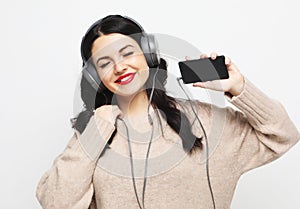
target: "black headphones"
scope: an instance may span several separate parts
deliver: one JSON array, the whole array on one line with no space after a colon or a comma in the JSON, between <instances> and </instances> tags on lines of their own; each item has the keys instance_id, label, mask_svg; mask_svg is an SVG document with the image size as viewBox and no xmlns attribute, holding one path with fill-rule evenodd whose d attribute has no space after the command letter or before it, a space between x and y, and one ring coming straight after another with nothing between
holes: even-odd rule
<instances>
[{"instance_id":1,"label":"black headphones","mask_svg":"<svg viewBox=\"0 0 300 209\"><path fill-rule=\"evenodd\" d=\"M160 58L157 41L156 40L154 35L145 33L142 27L136 22L132 19L128 17L123 17L130 20L137 24L142 30L143 31L141 34L140 46L144 54L147 63L150 69L151 68L158 68L158 67L160 63ZM100 19L90 26L85 35L83 36L81 44L81 54L83 61L83 66L82 73L84 77L96 91L101 92L103 92L104 87L98 74L92 63L85 59L83 45L86 39L87 34L103 21L103 19Z\"/></svg>"}]
</instances>

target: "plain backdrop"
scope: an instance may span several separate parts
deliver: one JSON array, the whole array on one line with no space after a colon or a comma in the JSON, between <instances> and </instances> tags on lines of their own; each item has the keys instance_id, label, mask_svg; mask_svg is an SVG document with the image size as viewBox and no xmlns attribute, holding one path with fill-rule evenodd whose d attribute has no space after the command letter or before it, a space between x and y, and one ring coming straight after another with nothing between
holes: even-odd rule
<instances>
[{"instance_id":1,"label":"plain backdrop","mask_svg":"<svg viewBox=\"0 0 300 209\"><path fill-rule=\"evenodd\" d=\"M299 131L300 126L299 95L299 36L299 3L295 0L240 1L236 0L194 1L119 1L111 0L107 1L93 0L78 1L70 0L61 1L57 0L12 0L7 2L1 1L0 11L1 37L0 42L1 64L0 86L1 92L0 125L1 129L0 160L1 169L0 188L0 208L21 208L32 209L41 208L35 196L36 186L42 175L51 165L56 156L63 151L73 132L69 120L73 115L74 96L79 74L81 70L80 41L87 28L98 19L110 14L120 14L129 16L138 21L147 32L167 34L187 41L204 53L216 52L227 55L237 64L241 72L269 96L282 102ZM239 181L232 204L232 209L266 209L291 209L300 208L300 145L298 144L279 159L267 165L248 172Z\"/></svg>"}]
</instances>

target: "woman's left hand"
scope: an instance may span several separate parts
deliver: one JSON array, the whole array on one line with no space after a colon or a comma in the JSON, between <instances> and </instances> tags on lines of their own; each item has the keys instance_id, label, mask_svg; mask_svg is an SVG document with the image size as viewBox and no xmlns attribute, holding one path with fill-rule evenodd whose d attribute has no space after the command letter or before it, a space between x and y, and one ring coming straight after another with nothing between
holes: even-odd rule
<instances>
[{"instance_id":1,"label":"woman's left hand","mask_svg":"<svg viewBox=\"0 0 300 209\"><path fill-rule=\"evenodd\" d=\"M216 80L212 81L200 82L193 83L193 86L198 87L200 87L214 90L219 91L227 92L231 94L233 96L237 96L243 91L244 85L244 78L237 67L231 60L230 58L225 56L225 63L227 67L229 78L227 79ZM211 58L214 60L218 56L217 53L213 52L212 54L211 52ZM201 54L200 58L207 58L209 57L205 54Z\"/></svg>"}]
</instances>

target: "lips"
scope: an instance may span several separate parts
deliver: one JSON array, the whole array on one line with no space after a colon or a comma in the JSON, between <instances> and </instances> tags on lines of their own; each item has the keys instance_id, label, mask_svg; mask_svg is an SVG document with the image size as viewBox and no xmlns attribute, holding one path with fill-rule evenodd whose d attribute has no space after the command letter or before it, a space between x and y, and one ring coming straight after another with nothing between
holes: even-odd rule
<instances>
[{"instance_id":1,"label":"lips","mask_svg":"<svg viewBox=\"0 0 300 209\"><path fill-rule=\"evenodd\" d=\"M115 82L116 83L122 85L128 84L129 83L134 79L135 73L129 73L125 74L119 77Z\"/></svg>"}]
</instances>

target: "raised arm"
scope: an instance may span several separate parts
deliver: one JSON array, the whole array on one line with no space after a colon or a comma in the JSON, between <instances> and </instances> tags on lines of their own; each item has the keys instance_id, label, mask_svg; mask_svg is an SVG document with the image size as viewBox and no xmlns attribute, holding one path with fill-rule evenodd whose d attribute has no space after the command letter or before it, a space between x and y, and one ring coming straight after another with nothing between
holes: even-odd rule
<instances>
[{"instance_id":1,"label":"raised arm","mask_svg":"<svg viewBox=\"0 0 300 209\"><path fill-rule=\"evenodd\" d=\"M101 153L104 149L115 128L113 123L107 118L104 120L98 117L100 111L96 111L95 115L92 116L83 133L79 134L76 130L63 153L56 158L52 166L42 177L39 183L36 191L36 195L43 209L63 208L66 209L70 208L75 209L79 209L88 208L90 205L94 191L92 181L93 176L97 161Z\"/></svg>"},{"instance_id":2,"label":"raised arm","mask_svg":"<svg viewBox=\"0 0 300 209\"><path fill-rule=\"evenodd\" d=\"M240 167L240 171L244 172L269 162L279 157L293 146L300 139L300 135L284 108L278 101L271 99L256 87L246 78L242 75L237 67L230 58L225 57L225 62L229 75L228 79L194 83L194 86L225 92L225 97L241 111L236 111L231 108L226 108L226 121L223 136L225 140L224 150L229 150L230 155L234 154L234 159ZM216 53L211 54L212 59L218 57ZM208 57L204 53L201 58Z\"/></svg>"},{"instance_id":3,"label":"raised arm","mask_svg":"<svg viewBox=\"0 0 300 209\"><path fill-rule=\"evenodd\" d=\"M284 107L277 101L269 98L252 84L249 80L245 79L244 89L240 95L236 97L227 97L229 101L242 111L241 112L235 111L229 107L227 110L227 124L232 127L227 128L232 130L231 135L236 137L236 141L230 141L228 138L228 143L233 143L232 148L233 148L232 152L236 154L235 158L240 166L241 171L244 172L256 167L257 167L276 159L290 149L295 144L299 141L300 135L297 129L289 117Z\"/></svg>"}]
</instances>

